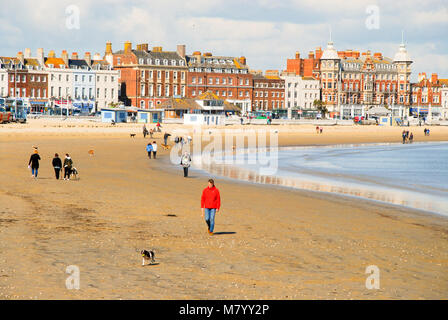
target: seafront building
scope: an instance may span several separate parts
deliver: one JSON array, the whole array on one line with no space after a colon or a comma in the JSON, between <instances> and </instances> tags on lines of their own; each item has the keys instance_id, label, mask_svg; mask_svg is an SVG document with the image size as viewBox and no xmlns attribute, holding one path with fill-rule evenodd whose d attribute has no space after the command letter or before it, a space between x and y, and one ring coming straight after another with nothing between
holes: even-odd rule
<instances>
[{"instance_id":1,"label":"seafront building","mask_svg":"<svg viewBox=\"0 0 448 320\"><path fill-rule=\"evenodd\" d=\"M162 103L171 97L186 97L186 87L187 69L185 57L185 45L178 45L176 51L164 51L162 47L153 47L151 51L147 43L137 45L136 49L132 49L132 43L128 41L124 45L124 50L120 50L116 52L112 52L112 43L108 42L106 46L105 59L112 64L115 69L119 71L120 95L120 99L125 105L137 107L143 109L157 108Z\"/></svg>"},{"instance_id":2,"label":"seafront building","mask_svg":"<svg viewBox=\"0 0 448 320\"><path fill-rule=\"evenodd\" d=\"M418 78L418 82L412 84L412 101L411 114L415 116L426 117L433 119L438 119L440 118L447 119L448 107L447 103L448 79L439 79L436 73L431 74L430 78L427 77L426 73L419 73Z\"/></svg>"},{"instance_id":3,"label":"seafront building","mask_svg":"<svg viewBox=\"0 0 448 320\"><path fill-rule=\"evenodd\" d=\"M369 109L386 105L393 110L393 114L403 116L407 114L411 102L410 97L411 88L410 79L412 61L403 42L393 58L384 57L381 53L361 52L352 50L340 51L336 50L331 40L325 49L317 48L314 54L312 51L306 59L300 58L300 53L296 53L295 59L288 59L286 73L310 77L320 80L321 97L331 117L349 117L366 115Z\"/></svg>"},{"instance_id":4,"label":"seafront building","mask_svg":"<svg viewBox=\"0 0 448 320\"><path fill-rule=\"evenodd\" d=\"M252 103L252 111L270 111L274 114L280 116L286 116L287 110L285 107L285 83L284 79L280 78L278 70L267 70L264 75L260 70L257 71L251 70L253 86Z\"/></svg>"},{"instance_id":5,"label":"seafront building","mask_svg":"<svg viewBox=\"0 0 448 320\"><path fill-rule=\"evenodd\" d=\"M245 57L215 56L211 53L203 53L196 51L191 55L187 55L186 59L188 67L187 84L187 89L186 96L192 98L197 97L210 90L218 97L236 105L241 108L243 115L252 111L252 105L251 101L253 89L252 77Z\"/></svg>"},{"instance_id":6,"label":"seafront building","mask_svg":"<svg viewBox=\"0 0 448 320\"><path fill-rule=\"evenodd\" d=\"M302 76L292 72L284 72L281 76L285 83L284 89L285 101L288 112L288 118L306 117L307 118L316 117L318 113L314 101L320 100L320 81L311 76Z\"/></svg>"}]
</instances>

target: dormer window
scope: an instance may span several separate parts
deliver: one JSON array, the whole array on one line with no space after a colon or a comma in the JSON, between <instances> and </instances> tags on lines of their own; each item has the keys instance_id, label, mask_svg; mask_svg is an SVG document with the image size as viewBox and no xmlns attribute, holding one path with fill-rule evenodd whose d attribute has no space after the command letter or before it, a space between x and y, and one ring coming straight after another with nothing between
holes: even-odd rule
<instances>
[{"instance_id":1,"label":"dormer window","mask_svg":"<svg viewBox=\"0 0 448 320\"><path fill-rule=\"evenodd\" d=\"M160 64L160 60L158 59L156 59L155 62L156 65L159 65Z\"/></svg>"},{"instance_id":2,"label":"dormer window","mask_svg":"<svg viewBox=\"0 0 448 320\"><path fill-rule=\"evenodd\" d=\"M150 65L151 64L151 60L149 57L147 60L147 64Z\"/></svg>"},{"instance_id":3,"label":"dormer window","mask_svg":"<svg viewBox=\"0 0 448 320\"><path fill-rule=\"evenodd\" d=\"M172 59L174 60L171 60L171 65L175 66L176 64L176 60Z\"/></svg>"},{"instance_id":4,"label":"dormer window","mask_svg":"<svg viewBox=\"0 0 448 320\"><path fill-rule=\"evenodd\" d=\"M163 63L164 65L168 65L168 60L166 59L164 59Z\"/></svg>"},{"instance_id":5,"label":"dormer window","mask_svg":"<svg viewBox=\"0 0 448 320\"><path fill-rule=\"evenodd\" d=\"M142 58L139 59L139 64L144 64L144 59Z\"/></svg>"},{"instance_id":6,"label":"dormer window","mask_svg":"<svg viewBox=\"0 0 448 320\"><path fill-rule=\"evenodd\" d=\"M180 66L184 66L184 61L183 60L179 60L179 64Z\"/></svg>"}]
</instances>

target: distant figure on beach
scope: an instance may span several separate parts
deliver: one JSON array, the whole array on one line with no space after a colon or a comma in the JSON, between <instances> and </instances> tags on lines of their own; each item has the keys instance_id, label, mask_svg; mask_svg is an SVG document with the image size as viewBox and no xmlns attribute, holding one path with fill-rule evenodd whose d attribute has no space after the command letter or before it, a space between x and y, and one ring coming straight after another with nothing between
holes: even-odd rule
<instances>
[{"instance_id":1,"label":"distant figure on beach","mask_svg":"<svg viewBox=\"0 0 448 320\"><path fill-rule=\"evenodd\" d=\"M38 174L39 165L39 161L41 160L40 156L39 156L37 148L36 149L35 147L34 152L30 157L28 165L28 168L31 168L32 173L32 177L36 179Z\"/></svg>"},{"instance_id":2,"label":"distant figure on beach","mask_svg":"<svg viewBox=\"0 0 448 320\"><path fill-rule=\"evenodd\" d=\"M146 149L148 156L149 159L151 159L151 154L153 150L153 147L151 143L148 143Z\"/></svg>"},{"instance_id":3,"label":"distant figure on beach","mask_svg":"<svg viewBox=\"0 0 448 320\"><path fill-rule=\"evenodd\" d=\"M185 151L181 158L181 160L180 165L183 167L184 177L188 177L188 168L190 167L191 163L191 157L188 151Z\"/></svg>"},{"instance_id":4,"label":"distant figure on beach","mask_svg":"<svg viewBox=\"0 0 448 320\"><path fill-rule=\"evenodd\" d=\"M240 121L241 125L243 125L243 121L244 121L243 117L240 117Z\"/></svg>"},{"instance_id":5,"label":"distant figure on beach","mask_svg":"<svg viewBox=\"0 0 448 320\"><path fill-rule=\"evenodd\" d=\"M73 161L69 155L70 154L66 154L63 165L64 165L64 180L70 180L70 177L73 164Z\"/></svg>"},{"instance_id":6,"label":"distant figure on beach","mask_svg":"<svg viewBox=\"0 0 448 320\"><path fill-rule=\"evenodd\" d=\"M167 133L165 133L164 136L164 144L167 145L167 140L170 135L171 137L171 134Z\"/></svg>"},{"instance_id":7,"label":"distant figure on beach","mask_svg":"<svg viewBox=\"0 0 448 320\"><path fill-rule=\"evenodd\" d=\"M146 137L146 136L148 133L148 131L145 124L143 126L143 135L145 139Z\"/></svg>"},{"instance_id":8,"label":"distant figure on beach","mask_svg":"<svg viewBox=\"0 0 448 320\"><path fill-rule=\"evenodd\" d=\"M162 127L159 121L158 121L156 125L157 132L161 132L161 127Z\"/></svg>"},{"instance_id":9,"label":"distant figure on beach","mask_svg":"<svg viewBox=\"0 0 448 320\"><path fill-rule=\"evenodd\" d=\"M316 126L316 133L319 134L320 130L319 126Z\"/></svg>"},{"instance_id":10,"label":"distant figure on beach","mask_svg":"<svg viewBox=\"0 0 448 320\"><path fill-rule=\"evenodd\" d=\"M52 161L52 165L54 169L55 173L55 176L58 181L60 177L60 172L62 168L62 161L57 153L55 153L55 155Z\"/></svg>"},{"instance_id":11,"label":"distant figure on beach","mask_svg":"<svg viewBox=\"0 0 448 320\"><path fill-rule=\"evenodd\" d=\"M208 226L208 234L213 235L215 220L215 215L220 209L221 200L220 199L220 194L219 190L215 187L214 180L209 178L208 182L208 186L203 190L201 200L201 207L202 217L205 216L205 220Z\"/></svg>"},{"instance_id":12,"label":"distant figure on beach","mask_svg":"<svg viewBox=\"0 0 448 320\"><path fill-rule=\"evenodd\" d=\"M407 131L403 130L402 135L402 143L405 144L406 142L406 132Z\"/></svg>"},{"instance_id":13,"label":"distant figure on beach","mask_svg":"<svg viewBox=\"0 0 448 320\"><path fill-rule=\"evenodd\" d=\"M153 138L154 130L152 129L150 129L149 133L151 140Z\"/></svg>"},{"instance_id":14,"label":"distant figure on beach","mask_svg":"<svg viewBox=\"0 0 448 320\"><path fill-rule=\"evenodd\" d=\"M187 141L189 145L190 144L192 140L192 138L189 134L187 137Z\"/></svg>"},{"instance_id":15,"label":"distant figure on beach","mask_svg":"<svg viewBox=\"0 0 448 320\"><path fill-rule=\"evenodd\" d=\"M156 159L156 155L158 146L156 142L157 141L153 141L152 146L153 158Z\"/></svg>"},{"instance_id":16,"label":"distant figure on beach","mask_svg":"<svg viewBox=\"0 0 448 320\"><path fill-rule=\"evenodd\" d=\"M321 135L323 132L323 127L321 127L319 129Z\"/></svg>"},{"instance_id":17,"label":"distant figure on beach","mask_svg":"<svg viewBox=\"0 0 448 320\"><path fill-rule=\"evenodd\" d=\"M413 141L413 134L411 131L409 138L409 143L412 143Z\"/></svg>"}]
</instances>

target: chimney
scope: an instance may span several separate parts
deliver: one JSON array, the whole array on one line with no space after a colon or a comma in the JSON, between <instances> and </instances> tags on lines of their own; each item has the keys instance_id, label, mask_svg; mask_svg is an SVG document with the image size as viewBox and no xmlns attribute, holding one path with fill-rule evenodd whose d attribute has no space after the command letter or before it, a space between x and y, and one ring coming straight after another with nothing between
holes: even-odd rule
<instances>
[{"instance_id":1,"label":"chimney","mask_svg":"<svg viewBox=\"0 0 448 320\"><path fill-rule=\"evenodd\" d=\"M43 66L44 64L44 52L43 48L38 48L37 51L37 59L39 63L39 64Z\"/></svg>"},{"instance_id":2,"label":"chimney","mask_svg":"<svg viewBox=\"0 0 448 320\"><path fill-rule=\"evenodd\" d=\"M433 73L431 76L431 83L433 84L437 83L438 79L438 77L437 73Z\"/></svg>"},{"instance_id":3,"label":"chimney","mask_svg":"<svg viewBox=\"0 0 448 320\"><path fill-rule=\"evenodd\" d=\"M300 59L300 53L301 52L297 51L296 50L295 59Z\"/></svg>"},{"instance_id":4,"label":"chimney","mask_svg":"<svg viewBox=\"0 0 448 320\"><path fill-rule=\"evenodd\" d=\"M30 48L26 48L24 54L24 58L27 58L25 59L31 58L31 50Z\"/></svg>"},{"instance_id":5,"label":"chimney","mask_svg":"<svg viewBox=\"0 0 448 320\"><path fill-rule=\"evenodd\" d=\"M243 56L239 58L239 62L243 65L246 65L246 57Z\"/></svg>"},{"instance_id":6,"label":"chimney","mask_svg":"<svg viewBox=\"0 0 448 320\"><path fill-rule=\"evenodd\" d=\"M77 52L73 52L71 58L72 59L78 59L78 55Z\"/></svg>"},{"instance_id":7,"label":"chimney","mask_svg":"<svg viewBox=\"0 0 448 320\"><path fill-rule=\"evenodd\" d=\"M48 58L55 58L55 54L54 50L50 50L48 56Z\"/></svg>"},{"instance_id":8,"label":"chimney","mask_svg":"<svg viewBox=\"0 0 448 320\"><path fill-rule=\"evenodd\" d=\"M162 52L163 50L163 48L159 46L155 47L153 47L153 52Z\"/></svg>"},{"instance_id":9,"label":"chimney","mask_svg":"<svg viewBox=\"0 0 448 320\"><path fill-rule=\"evenodd\" d=\"M183 58L185 58L186 54L186 45L177 45L177 51L178 55L182 57Z\"/></svg>"},{"instance_id":10,"label":"chimney","mask_svg":"<svg viewBox=\"0 0 448 320\"><path fill-rule=\"evenodd\" d=\"M90 52L85 52L84 59L87 63L90 67L92 61Z\"/></svg>"},{"instance_id":11,"label":"chimney","mask_svg":"<svg viewBox=\"0 0 448 320\"><path fill-rule=\"evenodd\" d=\"M314 52L312 51L310 51L308 57L310 59L314 59Z\"/></svg>"},{"instance_id":12,"label":"chimney","mask_svg":"<svg viewBox=\"0 0 448 320\"><path fill-rule=\"evenodd\" d=\"M95 53L93 57L93 60L102 60L101 57L102 56L98 53Z\"/></svg>"},{"instance_id":13,"label":"chimney","mask_svg":"<svg viewBox=\"0 0 448 320\"><path fill-rule=\"evenodd\" d=\"M23 65L24 61L24 57L23 52L18 52L17 55L17 59L20 60L20 61Z\"/></svg>"},{"instance_id":14,"label":"chimney","mask_svg":"<svg viewBox=\"0 0 448 320\"><path fill-rule=\"evenodd\" d=\"M63 50L61 54L61 59L64 61L65 65L69 66L68 65L68 54L66 50Z\"/></svg>"},{"instance_id":15,"label":"chimney","mask_svg":"<svg viewBox=\"0 0 448 320\"><path fill-rule=\"evenodd\" d=\"M137 46L137 50L139 51L143 51L148 52L149 45L146 43L142 44L138 44Z\"/></svg>"},{"instance_id":16,"label":"chimney","mask_svg":"<svg viewBox=\"0 0 448 320\"><path fill-rule=\"evenodd\" d=\"M200 51L196 51L192 53L194 54L193 55L196 61L196 63L200 63L201 61L201 53Z\"/></svg>"},{"instance_id":17,"label":"chimney","mask_svg":"<svg viewBox=\"0 0 448 320\"><path fill-rule=\"evenodd\" d=\"M131 53L132 47L132 43L130 41L126 41L124 44L124 53L127 54Z\"/></svg>"},{"instance_id":18,"label":"chimney","mask_svg":"<svg viewBox=\"0 0 448 320\"><path fill-rule=\"evenodd\" d=\"M109 40L108 42L107 40L106 45L105 55L113 54L112 49L112 44Z\"/></svg>"}]
</instances>

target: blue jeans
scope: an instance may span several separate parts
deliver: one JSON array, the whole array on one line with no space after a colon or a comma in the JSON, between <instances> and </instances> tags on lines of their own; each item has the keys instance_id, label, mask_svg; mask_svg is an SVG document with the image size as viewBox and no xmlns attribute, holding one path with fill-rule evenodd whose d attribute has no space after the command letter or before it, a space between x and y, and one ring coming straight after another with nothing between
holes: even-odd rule
<instances>
[{"instance_id":1,"label":"blue jeans","mask_svg":"<svg viewBox=\"0 0 448 320\"><path fill-rule=\"evenodd\" d=\"M216 209L205 208L204 213L206 222L209 228L210 232L213 232L214 228L214 224Z\"/></svg>"},{"instance_id":2,"label":"blue jeans","mask_svg":"<svg viewBox=\"0 0 448 320\"><path fill-rule=\"evenodd\" d=\"M37 177L38 173L38 168L32 168L32 175L36 177Z\"/></svg>"}]
</instances>

